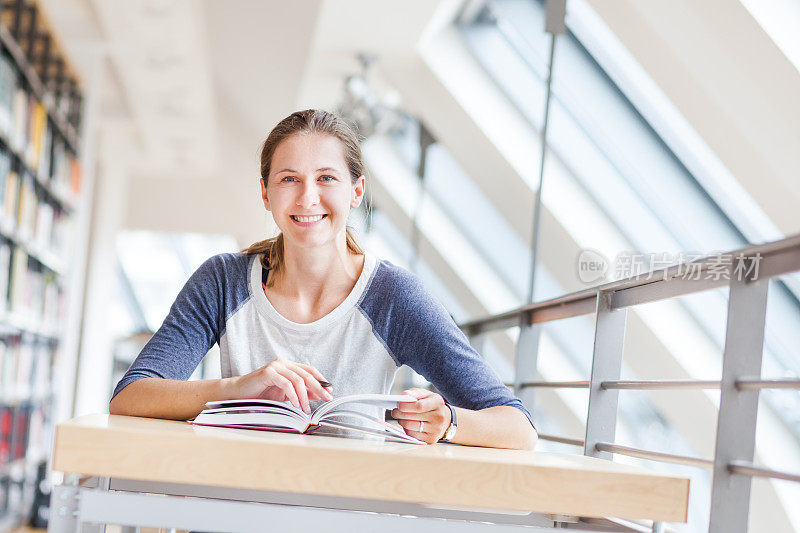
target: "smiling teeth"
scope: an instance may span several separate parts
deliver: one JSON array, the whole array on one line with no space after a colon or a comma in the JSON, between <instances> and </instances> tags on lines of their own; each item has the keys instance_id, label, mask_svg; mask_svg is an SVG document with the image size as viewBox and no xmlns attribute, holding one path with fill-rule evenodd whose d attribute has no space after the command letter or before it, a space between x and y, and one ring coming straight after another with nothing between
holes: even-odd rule
<instances>
[{"instance_id":1,"label":"smiling teeth","mask_svg":"<svg viewBox=\"0 0 800 533\"><path fill-rule=\"evenodd\" d=\"M294 217L297 221L306 223L310 222L314 222L318 221L322 219L324 215L318 215L316 216L308 216L304 217L300 216L294 216Z\"/></svg>"}]
</instances>

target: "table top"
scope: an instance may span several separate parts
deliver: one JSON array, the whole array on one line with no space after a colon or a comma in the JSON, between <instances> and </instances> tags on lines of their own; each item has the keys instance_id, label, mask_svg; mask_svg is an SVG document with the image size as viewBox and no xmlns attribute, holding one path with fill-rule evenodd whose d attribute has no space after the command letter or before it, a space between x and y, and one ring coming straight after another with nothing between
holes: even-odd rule
<instances>
[{"instance_id":1,"label":"table top","mask_svg":"<svg viewBox=\"0 0 800 533\"><path fill-rule=\"evenodd\" d=\"M641 518L670 522L686 522L689 486L687 478L585 456L463 446L442 443L424 446L372 439L360 439L199 426L184 422L102 414L82 416L57 425L53 468L61 472L128 479L381 500L594 517Z\"/></svg>"}]
</instances>

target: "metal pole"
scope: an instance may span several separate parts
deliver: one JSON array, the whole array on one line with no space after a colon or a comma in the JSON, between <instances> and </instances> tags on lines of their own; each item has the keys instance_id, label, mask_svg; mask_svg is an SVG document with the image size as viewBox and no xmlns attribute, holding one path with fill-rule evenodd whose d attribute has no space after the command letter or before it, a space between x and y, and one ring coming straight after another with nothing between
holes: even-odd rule
<instances>
[{"instance_id":1,"label":"metal pole","mask_svg":"<svg viewBox=\"0 0 800 533\"><path fill-rule=\"evenodd\" d=\"M612 295L607 292L599 292L597 298L597 306L594 344L585 439L584 455L612 460L611 452L599 450L596 446L598 442L614 442L615 436L619 390L605 390L600 386L603 381L618 380L620 376L626 325L627 309L612 309L610 303Z\"/></svg>"},{"instance_id":2,"label":"metal pole","mask_svg":"<svg viewBox=\"0 0 800 533\"><path fill-rule=\"evenodd\" d=\"M736 381L736 387L740 390L748 390L765 388L772 389L800 389L800 379L779 378L775 379L740 379Z\"/></svg>"},{"instance_id":3,"label":"metal pole","mask_svg":"<svg viewBox=\"0 0 800 533\"><path fill-rule=\"evenodd\" d=\"M543 125L541 131L541 151L538 186L534 206L531 245L530 280L527 303L533 303L534 297L536 260L538 245L544 165L547 143L547 136L556 40L556 36L566 30L564 19L566 11L566 0L545 0L546 20L545 29L551 36ZM531 313L523 313L520 318L520 333L515 356L515 394L519 396L522 392L521 382L530 381L537 379L538 359L538 351L541 326L531 323ZM529 409L533 411L533 390L527 390L525 398L520 398Z\"/></svg>"},{"instance_id":4,"label":"metal pole","mask_svg":"<svg viewBox=\"0 0 800 533\"><path fill-rule=\"evenodd\" d=\"M536 193L533 216L530 274L530 278L529 289L527 299L527 303L533 303L534 299L536 261L538 249L543 180L545 162L545 158L547 147L547 132L549 120L549 116L554 57L556 42L556 34L552 33L551 38L547 80L546 83L546 91L544 117L543 124L541 131L541 148L538 185Z\"/></svg>"},{"instance_id":5,"label":"metal pole","mask_svg":"<svg viewBox=\"0 0 800 533\"><path fill-rule=\"evenodd\" d=\"M761 279L757 281L731 281L729 296L725 346L723 356L720 401L718 417L710 511L709 533L743 532L747 530L750 501L751 480L750 476L734 475L728 465L735 461L752 463L755 449L755 438L759 390L738 390L736 384L737 380L746 376L760 378L762 359L767 296L769 279Z\"/></svg>"},{"instance_id":6,"label":"metal pole","mask_svg":"<svg viewBox=\"0 0 800 533\"><path fill-rule=\"evenodd\" d=\"M740 461L733 461L728 467L729 471L734 474L786 480L789 481L800 482L800 474L778 471L757 466Z\"/></svg>"},{"instance_id":7,"label":"metal pole","mask_svg":"<svg viewBox=\"0 0 800 533\"><path fill-rule=\"evenodd\" d=\"M631 447L618 445L610 443L600 442L595 445L597 450L614 454L618 454L661 462L678 464L706 468L711 468L714 464L711 459L672 454L647 450L639 449Z\"/></svg>"}]
</instances>

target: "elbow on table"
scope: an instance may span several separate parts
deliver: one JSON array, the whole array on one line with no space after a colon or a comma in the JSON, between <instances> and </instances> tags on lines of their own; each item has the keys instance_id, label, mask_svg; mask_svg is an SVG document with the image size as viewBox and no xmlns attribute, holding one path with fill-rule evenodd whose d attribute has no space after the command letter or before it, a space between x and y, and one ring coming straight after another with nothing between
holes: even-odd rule
<instances>
[{"instance_id":1,"label":"elbow on table","mask_svg":"<svg viewBox=\"0 0 800 533\"><path fill-rule=\"evenodd\" d=\"M120 391L110 400L108 408L109 410L109 414L116 415L134 415L131 411L131 399L126 397L126 388Z\"/></svg>"},{"instance_id":2,"label":"elbow on table","mask_svg":"<svg viewBox=\"0 0 800 533\"><path fill-rule=\"evenodd\" d=\"M114 415L122 415L126 414L123 409L121 404L119 401L119 395L118 395L111 399L108 406L109 414Z\"/></svg>"},{"instance_id":3,"label":"elbow on table","mask_svg":"<svg viewBox=\"0 0 800 533\"><path fill-rule=\"evenodd\" d=\"M538 434L534 428L530 427L528 432L526 434L524 440L520 449L525 450L534 450L538 441Z\"/></svg>"}]
</instances>

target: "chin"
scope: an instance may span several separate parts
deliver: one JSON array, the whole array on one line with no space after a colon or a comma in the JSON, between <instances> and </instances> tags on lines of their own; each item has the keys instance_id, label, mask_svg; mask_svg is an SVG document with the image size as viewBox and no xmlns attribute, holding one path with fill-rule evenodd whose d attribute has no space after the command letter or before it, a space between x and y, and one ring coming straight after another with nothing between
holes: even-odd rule
<instances>
[{"instance_id":1,"label":"chin","mask_svg":"<svg viewBox=\"0 0 800 533\"><path fill-rule=\"evenodd\" d=\"M304 238L295 238L291 239L291 244L300 248L307 249L314 249L323 248L331 245L334 239L326 238L316 238L307 236Z\"/></svg>"}]
</instances>

